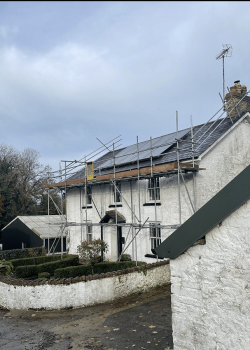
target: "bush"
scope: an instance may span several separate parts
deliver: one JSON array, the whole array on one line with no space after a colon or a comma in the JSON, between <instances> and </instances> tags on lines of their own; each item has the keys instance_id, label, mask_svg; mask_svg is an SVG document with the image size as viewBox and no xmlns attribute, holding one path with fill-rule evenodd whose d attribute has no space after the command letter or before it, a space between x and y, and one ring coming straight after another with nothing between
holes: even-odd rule
<instances>
[{"instance_id":1,"label":"bush","mask_svg":"<svg viewBox=\"0 0 250 350\"><path fill-rule=\"evenodd\" d=\"M132 260L130 255L128 254L122 254L120 260L121 261L131 261Z\"/></svg>"},{"instance_id":2,"label":"bush","mask_svg":"<svg viewBox=\"0 0 250 350\"><path fill-rule=\"evenodd\" d=\"M11 276L12 272L14 269L14 268L11 262L9 261L4 260L0 260L0 264L6 266L6 274L7 276Z\"/></svg>"},{"instance_id":3,"label":"bush","mask_svg":"<svg viewBox=\"0 0 250 350\"><path fill-rule=\"evenodd\" d=\"M35 276L42 272L47 272L51 274L52 275L56 269L63 268L65 267L78 265L79 261L79 259L78 255L69 255L71 256L66 256L63 260L52 262L48 262L43 264L37 265L18 266L16 269L16 277L21 278L27 278Z\"/></svg>"},{"instance_id":4,"label":"bush","mask_svg":"<svg viewBox=\"0 0 250 350\"><path fill-rule=\"evenodd\" d=\"M92 274L92 268L90 263L86 265L74 266L70 267L62 268L55 270L54 275L55 278L65 278L81 276L86 276ZM109 262L99 263L95 264L94 269L94 273L97 274L105 273L124 269L133 267L137 266L135 261L125 261L123 262ZM145 262L138 262L138 266L140 266L146 264Z\"/></svg>"},{"instance_id":5,"label":"bush","mask_svg":"<svg viewBox=\"0 0 250 350\"><path fill-rule=\"evenodd\" d=\"M43 273L38 273L38 279L50 279L50 273L46 272L41 272Z\"/></svg>"},{"instance_id":6,"label":"bush","mask_svg":"<svg viewBox=\"0 0 250 350\"><path fill-rule=\"evenodd\" d=\"M28 248L20 249L6 250L0 251L0 260L10 260L23 258L30 257L32 253L32 255L37 254L37 256L41 256L45 254L45 248L43 247L39 247L35 248Z\"/></svg>"},{"instance_id":7,"label":"bush","mask_svg":"<svg viewBox=\"0 0 250 350\"><path fill-rule=\"evenodd\" d=\"M15 268L19 266L36 265L42 264L47 262L58 261L56 260L61 260L61 255L50 255L48 256L43 256L28 258L18 259L10 260L14 267ZM64 256L66 256L65 254Z\"/></svg>"}]
</instances>

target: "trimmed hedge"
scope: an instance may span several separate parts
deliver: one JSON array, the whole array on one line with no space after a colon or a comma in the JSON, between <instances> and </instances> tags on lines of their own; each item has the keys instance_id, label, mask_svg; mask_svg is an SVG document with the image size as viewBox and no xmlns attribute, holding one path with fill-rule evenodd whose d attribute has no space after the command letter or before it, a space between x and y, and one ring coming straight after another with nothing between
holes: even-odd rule
<instances>
[{"instance_id":1,"label":"trimmed hedge","mask_svg":"<svg viewBox=\"0 0 250 350\"><path fill-rule=\"evenodd\" d=\"M4 260L0 260L0 265L4 265L6 268L6 276L11 276L12 272L13 272L14 268L11 262L9 261Z\"/></svg>"},{"instance_id":2,"label":"trimmed hedge","mask_svg":"<svg viewBox=\"0 0 250 350\"><path fill-rule=\"evenodd\" d=\"M61 260L61 255L51 255L47 256L44 256L27 258L10 260L14 267L15 268L19 266L36 265L43 264L47 262L58 261L56 260ZM66 255L64 256L68 256L70 255Z\"/></svg>"},{"instance_id":3,"label":"trimmed hedge","mask_svg":"<svg viewBox=\"0 0 250 350\"><path fill-rule=\"evenodd\" d=\"M4 260L2 259L9 260L18 259L22 258L26 258L30 257L30 254L35 254L38 256L42 256L44 253L44 247L38 247L36 248L28 248L20 249L6 250L0 251L0 260Z\"/></svg>"},{"instance_id":4,"label":"trimmed hedge","mask_svg":"<svg viewBox=\"0 0 250 350\"><path fill-rule=\"evenodd\" d=\"M74 266L62 268L55 270L54 275L55 279L60 278L60 279L65 278L81 276L86 275L84 276L91 275L92 273L92 269L90 264L85 264L87 265ZM123 262L107 262L99 263L95 264L94 269L94 274L99 274L104 273L121 270L137 266L135 261L125 261ZM147 263L143 262L138 262L138 266L144 265Z\"/></svg>"},{"instance_id":5,"label":"trimmed hedge","mask_svg":"<svg viewBox=\"0 0 250 350\"><path fill-rule=\"evenodd\" d=\"M47 272L51 274L52 275L56 269L63 268L65 267L78 265L79 261L79 259L78 255L73 255L71 256L65 256L67 257L62 260L53 262L48 262L43 264L37 265L18 266L16 269L16 277L19 278L27 278L35 276L42 272Z\"/></svg>"},{"instance_id":6,"label":"trimmed hedge","mask_svg":"<svg viewBox=\"0 0 250 350\"><path fill-rule=\"evenodd\" d=\"M50 279L50 273L47 272L43 272L38 274L38 279Z\"/></svg>"}]
</instances>

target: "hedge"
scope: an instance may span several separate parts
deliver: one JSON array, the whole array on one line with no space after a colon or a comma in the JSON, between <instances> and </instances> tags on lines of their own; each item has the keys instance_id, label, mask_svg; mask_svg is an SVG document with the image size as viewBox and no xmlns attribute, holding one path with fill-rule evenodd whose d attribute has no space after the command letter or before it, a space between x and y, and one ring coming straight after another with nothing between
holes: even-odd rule
<instances>
[{"instance_id":1,"label":"hedge","mask_svg":"<svg viewBox=\"0 0 250 350\"><path fill-rule=\"evenodd\" d=\"M65 278L81 276L85 275L86 276L92 274L92 269L90 264L85 264L87 265L74 266L62 268L55 270L54 275L55 278ZM125 261L123 262L107 262L99 263L95 264L93 271L94 271L94 274L98 274L121 270L128 268L135 267L137 262L133 261ZM138 266L140 266L146 264L145 262L138 262Z\"/></svg>"},{"instance_id":2,"label":"hedge","mask_svg":"<svg viewBox=\"0 0 250 350\"><path fill-rule=\"evenodd\" d=\"M27 278L35 276L42 272L47 272L51 274L52 275L56 269L63 268L69 266L73 266L78 265L79 261L79 259L78 255L71 255L73 256L68 256L64 259L59 261L51 262L43 263L45 264L36 265L18 266L16 269L16 277L19 278Z\"/></svg>"},{"instance_id":3,"label":"hedge","mask_svg":"<svg viewBox=\"0 0 250 350\"><path fill-rule=\"evenodd\" d=\"M0 265L4 265L6 268L6 274L7 276L11 276L12 272L14 269L14 268L11 262L9 261L4 260L0 260Z\"/></svg>"},{"instance_id":4,"label":"hedge","mask_svg":"<svg viewBox=\"0 0 250 350\"><path fill-rule=\"evenodd\" d=\"M51 255L47 256L44 256L28 258L18 259L10 260L14 267L15 268L19 266L33 265L37 265L45 263L54 261L61 260L61 255ZM63 256L67 256L69 255L65 255Z\"/></svg>"},{"instance_id":5,"label":"hedge","mask_svg":"<svg viewBox=\"0 0 250 350\"><path fill-rule=\"evenodd\" d=\"M38 273L38 279L49 279L50 277L50 273L46 272L41 272L43 273Z\"/></svg>"},{"instance_id":6,"label":"hedge","mask_svg":"<svg viewBox=\"0 0 250 350\"><path fill-rule=\"evenodd\" d=\"M35 255L40 256L44 255L44 247L39 247L35 248L28 248L20 249L6 250L0 251L0 260L4 260L2 259L8 260L24 258L26 258L30 257L30 254L37 254Z\"/></svg>"}]
</instances>

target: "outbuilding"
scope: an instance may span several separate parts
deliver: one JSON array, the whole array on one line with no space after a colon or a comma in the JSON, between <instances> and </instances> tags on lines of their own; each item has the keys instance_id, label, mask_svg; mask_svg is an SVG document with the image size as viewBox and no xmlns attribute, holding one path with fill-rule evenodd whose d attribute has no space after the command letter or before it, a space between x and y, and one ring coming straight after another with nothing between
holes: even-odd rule
<instances>
[{"instance_id":1,"label":"outbuilding","mask_svg":"<svg viewBox=\"0 0 250 350\"><path fill-rule=\"evenodd\" d=\"M65 218L61 216L57 215L40 215L38 216L18 216L2 229L2 246L3 250L19 249L26 248L32 248L36 247L43 246L48 250L48 241L49 243L49 250L52 252L61 252L61 235L63 235L63 251L66 252L66 237L65 222Z\"/></svg>"}]
</instances>

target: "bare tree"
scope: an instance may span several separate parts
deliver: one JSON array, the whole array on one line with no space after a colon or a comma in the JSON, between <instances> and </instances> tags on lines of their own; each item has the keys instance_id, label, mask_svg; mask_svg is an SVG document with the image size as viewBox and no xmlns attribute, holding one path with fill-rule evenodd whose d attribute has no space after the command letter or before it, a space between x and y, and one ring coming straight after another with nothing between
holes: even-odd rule
<instances>
[{"instance_id":1,"label":"bare tree","mask_svg":"<svg viewBox=\"0 0 250 350\"><path fill-rule=\"evenodd\" d=\"M45 201L47 194L43 186L44 183L50 183L51 181L50 174L51 170L49 166L45 166L39 162L40 154L36 150L28 148L21 152L16 151L13 147L1 144L0 147L0 208L0 212L2 215L0 222L0 229L2 228L17 216L20 215L33 215L46 214L45 202L47 206L47 200ZM50 194L53 198L58 206L60 202L59 192L56 190L52 190ZM51 214L57 214L55 207L51 204Z\"/></svg>"}]
</instances>

